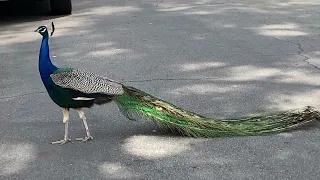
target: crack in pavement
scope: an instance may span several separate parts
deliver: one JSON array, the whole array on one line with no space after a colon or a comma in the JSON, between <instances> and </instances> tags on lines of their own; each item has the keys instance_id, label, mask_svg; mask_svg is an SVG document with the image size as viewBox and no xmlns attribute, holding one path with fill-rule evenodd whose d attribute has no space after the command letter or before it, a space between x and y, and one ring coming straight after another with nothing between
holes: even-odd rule
<instances>
[{"instance_id":1,"label":"crack in pavement","mask_svg":"<svg viewBox=\"0 0 320 180\"><path fill-rule=\"evenodd\" d=\"M313 64L308 61L309 59L310 58L306 56L301 54L298 54L299 56L304 58L304 60L303 61L310 65L311 66L312 66L317 69L320 70L320 68L317 66Z\"/></svg>"},{"instance_id":2,"label":"crack in pavement","mask_svg":"<svg viewBox=\"0 0 320 180\"><path fill-rule=\"evenodd\" d=\"M271 37L274 39L279 41L284 42L290 43L296 45L298 47L299 51L297 54L299 56L303 58L305 58L301 61L305 62L311 66L317 69L318 70L320 70L320 67L317 66L313 64L308 61L310 58L307 56L302 54L304 51L304 49L303 49L301 44L297 42L293 42L289 40L285 40L279 39L275 37Z\"/></svg>"},{"instance_id":3,"label":"crack in pavement","mask_svg":"<svg viewBox=\"0 0 320 180\"><path fill-rule=\"evenodd\" d=\"M157 8L159 4L164 2L164 0L159 1L156 5Z\"/></svg>"},{"instance_id":4,"label":"crack in pavement","mask_svg":"<svg viewBox=\"0 0 320 180\"><path fill-rule=\"evenodd\" d=\"M294 42L287 40L279 39L275 37L271 37L274 39L282 42L287 42L298 46L299 51L298 54L299 55L304 51L301 44L296 42Z\"/></svg>"}]
</instances>

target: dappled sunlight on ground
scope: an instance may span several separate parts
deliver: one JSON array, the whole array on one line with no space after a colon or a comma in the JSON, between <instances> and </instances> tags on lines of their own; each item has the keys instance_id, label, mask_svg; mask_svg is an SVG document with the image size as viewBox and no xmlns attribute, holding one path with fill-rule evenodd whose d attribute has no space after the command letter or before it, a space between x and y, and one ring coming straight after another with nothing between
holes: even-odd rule
<instances>
[{"instance_id":1,"label":"dappled sunlight on ground","mask_svg":"<svg viewBox=\"0 0 320 180\"><path fill-rule=\"evenodd\" d=\"M320 80L319 82L320 75L316 75L311 73L307 71L300 70L293 70L289 71L281 71L278 75L279 77L276 81L283 83L289 83L287 84L294 83L304 85L316 86L316 87L320 86Z\"/></svg>"},{"instance_id":2,"label":"dappled sunlight on ground","mask_svg":"<svg viewBox=\"0 0 320 180\"><path fill-rule=\"evenodd\" d=\"M167 5L167 8L163 8L159 9L159 11L164 12L170 12L179 11L186 10L192 8L192 6L184 6L180 4L179 6L181 7L172 7L173 6L175 5L171 5L171 7L170 6L168 7ZM161 8L163 5L160 5Z\"/></svg>"},{"instance_id":3,"label":"dappled sunlight on ground","mask_svg":"<svg viewBox=\"0 0 320 180\"><path fill-rule=\"evenodd\" d=\"M320 97L320 91L319 89L317 90L310 90L302 92L290 93L283 93L275 95L278 98L272 99L272 100L274 104L270 106L278 109L283 110L295 109L300 108L304 106L312 106L318 108L320 107L320 99L317 97Z\"/></svg>"},{"instance_id":4,"label":"dappled sunlight on ground","mask_svg":"<svg viewBox=\"0 0 320 180\"><path fill-rule=\"evenodd\" d=\"M158 5L159 9L156 11L165 12L182 12L186 15L203 15L224 14L232 12L246 13L250 13L271 14L269 13L278 14L289 14L290 12L291 11L284 10L280 10L281 6L282 5L269 5L258 3L246 4L242 3L230 2L227 1L220 3L215 4L211 2L196 2L192 4L186 4L169 1L165 1L162 3Z\"/></svg>"},{"instance_id":5,"label":"dappled sunlight on ground","mask_svg":"<svg viewBox=\"0 0 320 180\"><path fill-rule=\"evenodd\" d=\"M136 135L138 136L133 136L128 138L125 140L125 144L123 145L123 149L125 152L130 154L148 159L155 159L162 158L179 155L182 153L187 151L191 149L190 143L195 143L195 141L196 140L192 138L168 137L152 136ZM196 141L200 142L204 140L198 139Z\"/></svg>"},{"instance_id":6,"label":"dappled sunlight on ground","mask_svg":"<svg viewBox=\"0 0 320 180\"><path fill-rule=\"evenodd\" d=\"M234 81L245 81L262 80L271 77L275 76L281 72L281 69L273 68L265 68L257 67L250 65L244 65L246 66L241 66L231 67L229 73L230 71L230 76L226 78L227 80Z\"/></svg>"},{"instance_id":7,"label":"dappled sunlight on ground","mask_svg":"<svg viewBox=\"0 0 320 180\"><path fill-rule=\"evenodd\" d=\"M76 17L87 16L97 16L102 15L100 16L113 15L123 15L128 14L128 13L137 11L141 10L140 8L132 6L118 6L120 7L112 6L103 6L101 7L96 7L88 9L87 8L85 12L81 12L75 13L72 15Z\"/></svg>"},{"instance_id":8,"label":"dappled sunlight on ground","mask_svg":"<svg viewBox=\"0 0 320 180\"><path fill-rule=\"evenodd\" d=\"M231 67L227 64L223 62L200 62L198 63L188 63L180 65L180 69L184 72L201 71L208 69L211 69L214 73L216 69L217 70L225 72L226 76L219 76L210 79L213 80L236 81L244 82L245 81L249 82L252 81L267 81L265 80L272 81L282 83L297 83L307 85L315 86L319 86L320 84L318 80L320 77L319 75L303 69L275 68L264 68L256 66L251 65L239 66L231 66ZM318 58L311 58L307 61L318 61ZM189 90L196 87L188 86ZM221 90L216 89L218 93ZM202 94L204 92L200 91L198 92ZM192 78L189 79L192 80Z\"/></svg>"},{"instance_id":9,"label":"dappled sunlight on ground","mask_svg":"<svg viewBox=\"0 0 320 180\"><path fill-rule=\"evenodd\" d=\"M288 37L295 36L302 36L307 35L307 33L297 30L300 29L297 24L291 23L287 23L283 24L278 24L264 25L260 27L256 28L249 28L252 29L257 33L261 35L269 36L274 37L283 37L290 36Z\"/></svg>"},{"instance_id":10,"label":"dappled sunlight on ground","mask_svg":"<svg viewBox=\"0 0 320 180\"><path fill-rule=\"evenodd\" d=\"M230 93L233 91L235 91L237 86L235 85L231 86L227 86L219 85L215 83L207 84L196 84L195 82L195 84L184 86L178 88L171 91L170 93L177 95L182 95L186 97L188 96L192 96L194 94L198 94L202 95L209 94L224 93L228 92ZM242 90L245 91L245 89Z\"/></svg>"},{"instance_id":11,"label":"dappled sunlight on ground","mask_svg":"<svg viewBox=\"0 0 320 180\"><path fill-rule=\"evenodd\" d=\"M198 62L200 63L188 63L180 65L178 66L181 66L181 70L184 71L200 71L206 69L213 68L222 67L226 66L226 63L222 62L200 62L202 63Z\"/></svg>"},{"instance_id":12,"label":"dappled sunlight on ground","mask_svg":"<svg viewBox=\"0 0 320 180\"><path fill-rule=\"evenodd\" d=\"M132 170L131 170L124 165L118 162L116 163L109 162L105 162L100 165L99 166L98 168L101 174L102 174L108 179L112 178L113 179L131 179L136 177L140 177Z\"/></svg>"},{"instance_id":13,"label":"dappled sunlight on ground","mask_svg":"<svg viewBox=\"0 0 320 180\"><path fill-rule=\"evenodd\" d=\"M282 6L286 7L294 5L320 5L320 2L317 0L288 0L287 2L283 2L278 0L279 1L274 1L269 3L274 4L278 6Z\"/></svg>"},{"instance_id":14,"label":"dappled sunlight on ground","mask_svg":"<svg viewBox=\"0 0 320 180\"><path fill-rule=\"evenodd\" d=\"M10 35L12 34L2 35L0 33L0 45L5 45L19 43L24 42L28 42L33 41L37 39L40 39L40 37L36 37L35 35L37 35L32 31L36 30L34 29L26 28L28 29L24 29L24 31L28 31L30 32L25 32L22 34Z\"/></svg>"},{"instance_id":15,"label":"dappled sunlight on ground","mask_svg":"<svg viewBox=\"0 0 320 180\"><path fill-rule=\"evenodd\" d=\"M37 151L36 147L32 144L28 143L2 143L0 146L0 177L2 176L6 176L21 172L27 168L28 164L34 161L36 157Z\"/></svg>"},{"instance_id":16,"label":"dappled sunlight on ground","mask_svg":"<svg viewBox=\"0 0 320 180\"><path fill-rule=\"evenodd\" d=\"M277 134L279 136L289 138L293 137L292 133L285 132Z\"/></svg>"},{"instance_id":17,"label":"dappled sunlight on ground","mask_svg":"<svg viewBox=\"0 0 320 180\"><path fill-rule=\"evenodd\" d=\"M106 57L122 53L124 53L129 50L120 49L108 48L109 49L94 51L89 53L90 55L95 56L99 56Z\"/></svg>"}]
</instances>

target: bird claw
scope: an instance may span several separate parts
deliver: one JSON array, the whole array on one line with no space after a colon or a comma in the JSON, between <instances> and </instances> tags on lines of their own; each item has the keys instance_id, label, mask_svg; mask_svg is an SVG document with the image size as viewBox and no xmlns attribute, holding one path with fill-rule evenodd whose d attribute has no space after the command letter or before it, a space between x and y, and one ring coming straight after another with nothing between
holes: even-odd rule
<instances>
[{"instance_id":1,"label":"bird claw","mask_svg":"<svg viewBox=\"0 0 320 180\"><path fill-rule=\"evenodd\" d=\"M64 140L54 141L56 142L51 142L51 144L58 144L63 145L69 142L71 142L71 139L62 139Z\"/></svg>"},{"instance_id":2,"label":"bird claw","mask_svg":"<svg viewBox=\"0 0 320 180\"><path fill-rule=\"evenodd\" d=\"M84 138L76 138L76 141L80 141L85 142L91 140L93 140L93 137L91 136L87 136Z\"/></svg>"}]
</instances>

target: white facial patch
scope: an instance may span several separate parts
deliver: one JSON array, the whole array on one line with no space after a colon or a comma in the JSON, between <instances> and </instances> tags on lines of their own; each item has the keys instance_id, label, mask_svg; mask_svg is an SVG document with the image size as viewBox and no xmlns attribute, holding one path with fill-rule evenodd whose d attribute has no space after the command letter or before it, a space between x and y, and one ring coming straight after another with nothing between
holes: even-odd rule
<instances>
[{"instance_id":1,"label":"white facial patch","mask_svg":"<svg viewBox=\"0 0 320 180\"><path fill-rule=\"evenodd\" d=\"M45 28L41 28L40 30L39 28L39 32L43 33L47 30Z\"/></svg>"}]
</instances>

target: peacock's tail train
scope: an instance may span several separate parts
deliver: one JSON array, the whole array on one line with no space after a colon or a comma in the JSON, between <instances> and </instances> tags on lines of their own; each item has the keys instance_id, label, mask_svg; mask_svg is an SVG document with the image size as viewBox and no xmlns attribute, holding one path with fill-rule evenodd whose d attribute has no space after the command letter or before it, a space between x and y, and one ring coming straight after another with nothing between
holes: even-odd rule
<instances>
[{"instance_id":1,"label":"peacock's tail train","mask_svg":"<svg viewBox=\"0 0 320 180\"><path fill-rule=\"evenodd\" d=\"M209 137L232 136L258 135L275 132L280 132L293 129L312 121L316 120L320 120L320 113L309 106L303 110L297 111L289 111L260 116L248 117L233 119L226 119L220 120L209 118L184 110L173 105L132 87L124 86L124 94L116 97L114 99L122 113L129 119L133 120L136 116L151 120L161 127L167 128L182 135L194 137Z\"/></svg>"}]
</instances>

